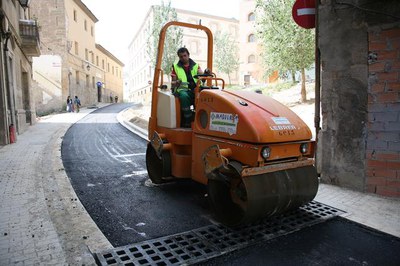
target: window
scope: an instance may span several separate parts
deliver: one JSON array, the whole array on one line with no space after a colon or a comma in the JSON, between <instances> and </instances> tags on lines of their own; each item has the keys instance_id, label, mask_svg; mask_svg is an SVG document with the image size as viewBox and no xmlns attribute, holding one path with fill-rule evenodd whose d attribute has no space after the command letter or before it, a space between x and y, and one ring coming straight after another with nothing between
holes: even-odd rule
<instances>
[{"instance_id":1,"label":"window","mask_svg":"<svg viewBox=\"0 0 400 266\"><path fill-rule=\"evenodd\" d=\"M73 17L75 22L77 22L77 11L75 10L73 10Z\"/></svg>"},{"instance_id":2,"label":"window","mask_svg":"<svg viewBox=\"0 0 400 266\"><path fill-rule=\"evenodd\" d=\"M87 22L88 21L84 20L84 30L87 31Z\"/></svg>"},{"instance_id":3,"label":"window","mask_svg":"<svg viewBox=\"0 0 400 266\"><path fill-rule=\"evenodd\" d=\"M90 83L89 85L90 80L90 76L88 75L86 75L86 87L89 87Z\"/></svg>"},{"instance_id":4,"label":"window","mask_svg":"<svg viewBox=\"0 0 400 266\"><path fill-rule=\"evenodd\" d=\"M80 71L76 71L76 84L79 84L80 83L79 72Z\"/></svg>"},{"instance_id":5,"label":"window","mask_svg":"<svg viewBox=\"0 0 400 266\"><path fill-rule=\"evenodd\" d=\"M91 53L91 63L94 64L94 55L93 51L89 52Z\"/></svg>"},{"instance_id":6,"label":"window","mask_svg":"<svg viewBox=\"0 0 400 266\"><path fill-rule=\"evenodd\" d=\"M99 66L99 58L100 57L96 56L96 66Z\"/></svg>"},{"instance_id":7,"label":"window","mask_svg":"<svg viewBox=\"0 0 400 266\"><path fill-rule=\"evenodd\" d=\"M248 21L255 21L255 14L252 12L248 14Z\"/></svg>"},{"instance_id":8,"label":"window","mask_svg":"<svg viewBox=\"0 0 400 266\"><path fill-rule=\"evenodd\" d=\"M91 28L91 36L94 36L94 29L92 25Z\"/></svg>"},{"instance_id":9,"label":"window","mask_svg":"<svg viewBox=\"0 0 400 266\"><path fill-rule=\"evenodd\" d=\"M114 74L114 66L112 66L112 74Z\"/></svg>"},{"instance_id":10,"label":"window","mask_svg":"<svg viewBox=\"0 0 400 266\"><path fill-rule=\"evenodd\" d=\"M75 48L74 46L75 54L75 55L79 55L79 46L78 42L75 42L75 46L74 44Z\"/></svg>"},{"instance_id":11,"label":"window","mask_svg":"<svg viewBox=\"0 0 400 266\"><path fill-rule=\"evenodd\" d=\"M103 58L102 60L102 68L104 71L105 67L105 62Z\"/></svg>"},{"instance_id":12,"label":"window","mask_svg":"<svg viewBox=\"0 0 400 266\"><path fill-rule=\"evenodd\" d=\"M250 43L255 42L255 35L254 34L250 34L248 37L248 42Z\"/></svg>"},{"instance_id":13,"label":"window","mask_svg":"<svg viewBox=\"0 0 400 266\"><path fill-rule=\"evenodd\" d=\"M85 60L88 60L88 49L85 48Z\"/></svg>"},{"instance_id":14,"label":"window","mask_svg":"<svg viewBox=\"0 0 400 266\"><path fill-rule=\"evenodd\" d=\"M93 75L92 80L92 84L93 88L96 88L95 78Z\"/></svg>"},{"instance_id":15,"label":"window","mask_svg":"<svg viewBox=\"0 0 400 266\"><path fill-rule=\"evenodd\" d=\"M255 55L249 55L248 58L248 63L255 63Z\"/></svg>"},{"instance_id":16,"label":"window","mask_svg":"<svg viewBox=\"0 0 400 266\"><path fill-rule=\"evenodd\" d=\"M107 72L110 72L110 64L108 62L107 67Z\"/></svg>"}]
</instances>

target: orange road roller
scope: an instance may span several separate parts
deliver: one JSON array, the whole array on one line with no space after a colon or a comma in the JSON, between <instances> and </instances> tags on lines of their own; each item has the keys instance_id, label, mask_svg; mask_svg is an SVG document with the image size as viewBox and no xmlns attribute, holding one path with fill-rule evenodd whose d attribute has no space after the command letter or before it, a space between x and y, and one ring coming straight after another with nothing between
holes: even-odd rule
<instances>
[{"instance_id":1,"label":"orange road roller","mask_svg":"<svg viewBox=\"0 0 400 266\"><path fill-rule=\"evenodd\" d=\"M173 21L166 23L160 33L157 58L152 89L152 102L148 133L149 139L146 154L147 171L152 182L158 184L178 179L189 178L207 186L209 199L217 220L228 226L236 226L295 209L313 200L318 190L318 178L314 163L314 153L315 143L311 140L312 134L307 125L290 109L273 99L264 95L249 91L225 89L224 80L208 74L198 75L198 81L195 90L195 100L193 108L194 118L190 128L180 127L181 116L180 103L163 82L163 72L161 67L166 31L171 26L185 27L204 31L207 36L207 68L212 72L213 50L213 37L211 31L205 26Z\"/></svg>"}]
</instances>

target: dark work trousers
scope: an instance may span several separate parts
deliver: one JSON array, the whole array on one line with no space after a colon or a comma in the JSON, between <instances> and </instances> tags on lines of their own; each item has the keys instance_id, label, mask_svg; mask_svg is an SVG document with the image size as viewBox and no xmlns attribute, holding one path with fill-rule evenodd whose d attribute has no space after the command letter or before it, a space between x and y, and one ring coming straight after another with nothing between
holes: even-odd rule
<instances>
[{"instance_id":1,"label":"dark work trousers","mask_svg":"<svg viewBox=\"0 0 400 266\"><path fill-rule=\"evenodd\" d=\"M180 100L181 108L182 116L181 114L182 119L181 123L181 127L186 127L190 128L191 126L193 112L190 110L190 106L194 103L194 91L189 89L182 89L178 91L178 97Z\"/></svg>"}]
</instances>

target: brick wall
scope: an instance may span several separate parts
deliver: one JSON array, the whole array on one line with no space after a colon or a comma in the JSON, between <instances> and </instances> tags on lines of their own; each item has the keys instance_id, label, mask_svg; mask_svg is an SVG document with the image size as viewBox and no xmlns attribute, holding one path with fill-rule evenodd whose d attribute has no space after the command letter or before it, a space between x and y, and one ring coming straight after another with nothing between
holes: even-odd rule
<instances>
[{"instance_id":1,"label":"brick wall","mask_svg":"<svg viewBox=\"0 0 400 266\"><path fill-rule=\"evenodd\" d=\"M369 45L368 68L369 79L368 90L368 114L366 156L366 191L386 196L400 197L400 27L384 29L375 28L369 31L368 40Z\"/></svg>"}]
</instances>

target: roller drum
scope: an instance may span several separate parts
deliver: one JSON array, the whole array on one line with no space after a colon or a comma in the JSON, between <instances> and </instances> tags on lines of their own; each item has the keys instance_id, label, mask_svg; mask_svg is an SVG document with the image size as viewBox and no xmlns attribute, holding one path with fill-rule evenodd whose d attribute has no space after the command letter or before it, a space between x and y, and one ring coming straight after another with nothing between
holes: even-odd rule
<instances>
[{"instance_id":1,"label":"roller drum","mask_svg":"<svg viewBox=\"0 0 400 266\"><path fill-rule=\"evenodd\" d=\"M209 195L212 206L218 219L223 223L229 226L237 226L246 223L252 222L261 218L275 215L295 209L313 200L318 190L318 179L315 167L310 166L297 168L240 178L234 178L229 182L217 180L209 180Z\"/></svg>"}]
</instances>

